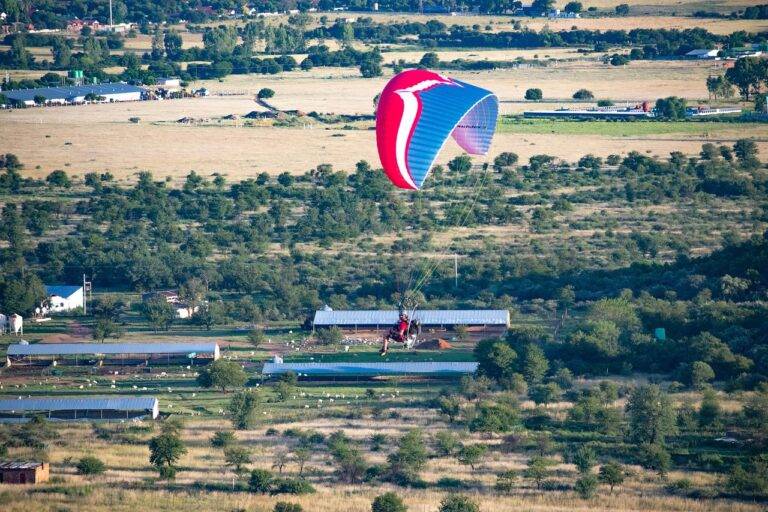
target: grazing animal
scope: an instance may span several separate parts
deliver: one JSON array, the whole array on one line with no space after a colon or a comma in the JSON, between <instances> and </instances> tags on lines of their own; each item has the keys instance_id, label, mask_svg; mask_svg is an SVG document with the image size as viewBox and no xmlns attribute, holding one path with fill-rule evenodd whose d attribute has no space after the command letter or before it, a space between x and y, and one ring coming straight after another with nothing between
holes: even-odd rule
<instances>
[{"instance_id":1,"label":"grazing animal","mask_svg":"<svg viewBox=\"0 0 768 512\"><path fill-rule=\"evenodd\" d=\"M16 314L11 314L9 324L10 324L10 328L15 336L23 335L23 319L20 315Z\"/></svg>"},{"instance_id":2,"label":"grazing animal","mask_svg":"<svg viewBox=\"0 0 768 512\"><path fill-rule=\"evenodd\" d=\"M8 319L7 318L5 314L0 313L0 335L3 335L5 332Z\"/></svg>"}]
</instances>

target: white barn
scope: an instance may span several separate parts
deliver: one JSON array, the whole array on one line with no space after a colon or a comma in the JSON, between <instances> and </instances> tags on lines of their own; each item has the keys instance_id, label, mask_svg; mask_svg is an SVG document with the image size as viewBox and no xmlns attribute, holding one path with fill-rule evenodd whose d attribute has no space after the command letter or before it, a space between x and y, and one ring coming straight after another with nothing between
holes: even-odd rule
<instances>
[{"instance_id":1,"label":"white barn","mask_svg":"<svg viewBox=\"0 0 768 512\"><path fill-rule=\"evenodd\" d=\"M46 294L48 299L48 307L50 312L65 312L84 307L84 291L82 286L50 285L45 285Z\"/></svg>"}]
</instances>

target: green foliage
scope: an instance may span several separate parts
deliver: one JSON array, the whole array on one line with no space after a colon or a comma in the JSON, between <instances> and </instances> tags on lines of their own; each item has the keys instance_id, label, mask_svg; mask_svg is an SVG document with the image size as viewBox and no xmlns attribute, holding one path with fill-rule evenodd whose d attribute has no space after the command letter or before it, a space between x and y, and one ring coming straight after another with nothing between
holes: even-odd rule
<instances>
[{"instance_id":1,"label":"green foliage","mask_svg":"<svg viewBox=\"0 0 768 512\"><path fill-rule=\"evenodd\" d=\"M469 423L469 428L471 432L495 433L501 433L508 432L519 423L519 412L517 408L510 404L504 403L493 404L489 403L481 403L475 416Z\"/></svg>"},{"instance_id":2,"label":"green foliage","mask_svg":"<svg viewBox=\"0 0 768 512\"><path fill-rule=\"evenodd\" d=\"M619 486L625 481L625 469L619 464L612 461L600 467L599 472L599 480L603 483L609 485L611 494L613 491L615 486Z\"/></svg>"},{"instance_id":3,"label":"green foliage","mask_svg":"<svg viewBox=\"0 0 768 512\"><path fill-rule=\"evenodd\" d=\"M638 444L651 443L658 443L663 444L666 436L673 434L676 430L674 409L668 395L655 385L642 385L632 390L626 405L629 422L629 437Z\"/></svg>"},{"instance_id":4,"label":"green foliage","mask_svg":"<svg viewBox=\"0 0 768 512\"><path fill-rule=\"evenodd\" d=\"M524 471L524 476L534 481L538 489L541 489L542 484L549 475L550 473L550 467L554 465L555 461L539 456L530 458Z\"/></svg>"},{"instance_id":5,"label":"green foliage","mask_svg":"<svg viewBox=\"0 0 768 512\"><path fill-rule=\"evenodd\" d=\"M78 473L83 475L90 476L98 475L104 473L106 470L106 466L103 461L94 456L85 456L79 460L76 466Z\"/></svg>"},{"instance_id":6,"label":"green foliage","mask_svg":"<svg viewBox=\"0 0 768 512\"><path fill-rule=\"evenodd\" d=\"M507 470L497 475L497 479L494 487L496 491L502 493L507 494L511 494L515 489L515 483L518 477L517 471L512 470Z\"/></svg>"},{"instance_id":7,"label":"green foliage","mask_svg":"<svg viewBox=\"0 0 768 512\"><path fill-rule=\"evenodd\" d=\"M420 473L426 465L428 453L423 439L423 435L421 431L417 429L409 430L398 442L398 449L387 457L389 477L395 482L406 485L410 483L418 481Z\"/></svg>"},{"instance_id":8,"label":"green foliage","mask_svg":"<svg viewBox=\"0 0 768 512\"><path fill-rule=\"evenodd\" d=\"M301 505L297 503L292 503L279 501L275 505L272 512L303 512L303 509Z\"/></svg>"},{"instance_id":9,"label":"green foliage","mask_svg":"<svg viewBox=\"0 0 768 512\"><path fill-rule=\"evenodd\" d=\"M269 99L275 96L275 91L269 88L263 88L258 91L257 95L258 99Z\"/></svg>"},{"instance_id":10,"label":"green foliage","mask_svg":"<svg viewBox=\"0 0 768 512\"><path fill-rule=\"evenodd\" d=\"M172 468L181 457L188 452L182 441L178 436L169 433L165 433L150 439L149 443L150 455L149 460L152 465L156 466L159 470L165 467ZM167 476L160 475L166 479Z\"/></svg>"},{"instance_id":11,"label":"green foliage","mask_svg":"<svg viewBox=\"0 0 768 512\"><path fill-rule=\"evenodd\" d=\"M593 448L588 445L582 445L576 449L572 456L573 463L575 464L580 474L588 474L597 462L596 455Z\"/></svg>"},{"instance_id":12,"label":"green foliage","mask_svg":"<svg viewBox=\"0 0 768 512\"><path fill-rule=\"evenodd\" d=\"M328 345L339 344L344 338L343 332L337 326L333 326L329 328L321 328L316 331L316 335L319 341L324 344Z\"/></svg>"},{"instance_id":13,"label":"green foliage","mask_svg":"<svg viewBox=\"0 0 768 512\"><path fill-rule=\"evenodd\" d=\"M525 99L532 101L539 101L543 99L543 93L541 89L537 88L530 88L525 91Z\"/></svg>"},{"instance_id":14,"label":"green foliage","mask_svg":"<svg viewBox=\"0 0 768 512\"><path fill-rule=\"evenodd\" d=\"M388 492L375 497L371 506L371 512L407 512L407 508L400 497L393 492Z\"/></svg>"},{"instance_id":15,"label":"green foliage","mask_svg":"<svg viewBox=\"0 0 768 512\"><path fill-rule=\"evenodd\" d=\"M254 329L248 332L247 338L249 342L254 348L258 348L260 346L266 341L267 337L262 329Z\"/></svg>"},{"instance_id":16,"label":"green foliage","mask_svg":"<svg viewBox=\"0 0 768 512\"><path fill-rule=\"evenodd\" d=\"M60 170L55 170L46 177L46 182L50 185L56 187L60 187L69 188L72 184L70 179L64 171Z\"/></svg>"},{"instance_id":17,"label":"green foliage","mask_svg":"<svg viewBox=\"0 0 768 512\"><path fill-rule=\"evenodd\" d=\"M438 404L441 414L442 414L448 417L450 423L453 423L460 413L461 409L461 403L457 396L442 396L438 398Z\"/></svg>"},{"instance_id":18,"label":"green foliage","mask_svg":"<svg viewBox=\"0 0 768 512\"><path fill-rule=\"evenodd\" d=\"M582 100L589 100L594 99L594 94L590 91L586 89L578 89L573 95L573 99Z\"/></svg>"},{"instance_id":19,"label":"green foliage","mask_svg":"<svg viewBox=\"0 0 768 512\"><path fill-rule=\"evenodd\" d=\"M598 486L598 477L592 474L582 474L575 482L574 489L582 499L592 499L596 494Z\"/></svg>"},{"instance_id":20,"label":"green foliage","mask_svg":"<svg viewBox=\"0 0 768 512\"><path fill-rule=\"evenodd\" d=\"M156 297L142 303L141 307L143 315L156 332L161 329L168 331L175 318L176 314L174 306L161 297Z\"/></svg>"},{"instance_id":21,"label":"green foliage","mask_svg":"<svg viewBox=\"0 0 768 512\"><path fill-rule=\"evenodd\" d=\"M700 426L705 429L714 429L718 428L720 423L721 409L717 396L714 390L708 389L704 391L702 401L698 413Z\"/></svg>"},{"instance_id":22,"label":"green foliage","mask_svg":"<svg viewBox=\"0 0 768 512\"><path fill-rule=\"evenodd\" d=\"M686 99L677 97L671 96L666 98L661 98L656 101L655 109L656 115L665 119L674 120L683 120L686 116Z\"/></svg>"},{"instance_id":23,"label":"green foliage","mask_svg":"<svg viewBox=\"0 0 768 512\"><path fill-rule=\"evenodd\" d=\"M249 488L251 492L258 493L268 493L271 491L274 478L270 471L261 469L253 469L249 479Z\"/></svg>"},{"instance_id":24,"label":"green foliage","mask_svg":"<svg viewBox=\"0 0 768 512\"><path fill-rule=\"evenodd\" d=\"M484 444L473 444L469 445L462 445L456 456L457 459L461 464L468 465L474 470L476 465L480 463L488 450L488 446Z\"/></svg>"},{"instance_id":25,"label":"green foliage","mask_svg":"<svg viewBox=\"0 0 768 512\"><path fill-rule=\"evenodd\" d=\"M213 387L220 388L224 393L229 388L238 388L244 386L248 379L248 376L239 363L222 359L218 359L198 374L197 381L200 386L208 388Z\"/></svg>"},{"instance_id":26,"label":"green foliage","mask_svg":"<svg viewBox=\"0 0 768 512\"><path fill-rule=\"evenodd\" d=\"M254 391L243 391L233 395L227 409L231 416L232 423L235 429L242 430L248 429L252 424L254 420L254 415L258 402L258 397Z\"/></svg>"},{"instance_id":27,"label":"green foliage","mask_svg":"<svg viewBox=\"0 0 768 512\"><path fill-rule=\"evenodd\" d=\"M435 443L435 447L438 453L443 456L449 456L454 454L454 453L460 445L458 438L454 433L446 430L437 432L434 437Z\"/></svg>"},{"instance_id":28,"label":"green foliage","mask_svg":"<svg viewBox=\"0 0 768 512\"><path fill-rule=\"evenodd\" d=\"M479 505L472 499L469 496L457 494L451 494L442 499L440 505L439 512L480 512Z\"/></svg>"},{"instance_id":29,"label":"green foliage","mask_svg":"<svg viewBox=\"0 0 768 512\"><path fill-rule=\"evenodd\" d=\"M728 489L741 495L749 496L762 497L768 496L768 458L764 454L754 457L744 464L736 464L732 467L728 476L727 483Z\"/></svg>"},{"instance_id":30,"label":"green foliage","mask_svg":"<svg viewBox=\"0 0 768 512\"><path fill-rule=\"evenodd\" d=\"M641 459L643 467L657 471L661 477L665 477L668 473L672 463L671 456L664 446L657 444L646 444L641 447Z\"/></svg>"},{"instance_id":31,"label":"green foliage","mask_svg":"<svg viewBox=\"0 0 768 512\"><path fill-rule=\"evenodd\" d=\"M245 465L251 463L250 451L243 447L230 445L224 448L224 456L226 465L232 467L234 472L238 475L240 475L246 471Z\"/></svg>"},{"instance_id":32,"label":"green foliage","mask_svg":"<svg viewBox=\"0 0 768 512\"><path fill-rule=\"evenodd\" d=\"M225 448L235 443L237 439L236 438L234 432L228 431L219 431L214 433L210 440L211 446L218 448Z\"/></svg>"}]
</instances>

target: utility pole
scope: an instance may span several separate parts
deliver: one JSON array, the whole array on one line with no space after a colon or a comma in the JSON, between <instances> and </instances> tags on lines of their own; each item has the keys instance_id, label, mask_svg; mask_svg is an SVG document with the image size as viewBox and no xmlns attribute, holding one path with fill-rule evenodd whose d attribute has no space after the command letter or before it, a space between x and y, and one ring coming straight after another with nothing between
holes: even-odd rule
<instances>
[{"instance_id":1,"label":"utility pole","mask_svg":"<svg viewBox=\"0 0 768 512\"><path fill-rule=\"evenodd\" d=\"M112 0L110 0L109 3L109 19L110 29L113 29L113 15L112 4Z\"/></svg>"},{"instance_id":2,"label":"utility pole","mask_svg":"<svg viewBox=\"0 0 768 512\"><path fill-rule=\"evenodd\" d=\"M92 297L91 293L92 289L92 281L88 281L86 278L86 274L83 274L83 314L86 315L87 311L87 300L91 299Z\"/></svg>"},{"instance_id":3,"label":"utility pole","mask_svg":"<svg viewBox=\"0 0 768 512\"><path fill-rule=\"evenodd\" d=\"M458 255L454 253L454 263L455 283L455 287L458 288Z\"/></svg>"}]
</instances>

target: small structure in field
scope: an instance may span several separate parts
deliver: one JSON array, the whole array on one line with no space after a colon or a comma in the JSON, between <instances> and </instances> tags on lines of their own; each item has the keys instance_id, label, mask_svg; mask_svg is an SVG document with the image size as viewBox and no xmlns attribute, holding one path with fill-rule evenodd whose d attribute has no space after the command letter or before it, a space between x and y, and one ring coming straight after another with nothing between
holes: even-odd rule
<instances>
[{"instance_id":1,"label":"small structure in field","mask_svg":"<svg viewBox=\"0 0 768 512\"><path fill-rule=\"evenodd\" d=\"M48 462L26 461L0 461L0 484L34 484L48 482L50 474L50 466Z\"/></svg>"},{"instance_id":2,"label":"small structure in field","mask_svg":"<svg viewBox=\"0 0 768 512\"><path fill-rule=\"evenodd\" d=\"M78 308L83 308L85 299L84 291L82 286L54 285L45 285L45 289L48 301L48 310L52 312L66 312L74 310Z\"/></svg>"},{"instance_id":3,"label":"small structure in field","mask_svg":"<svg viewBox=\"0 0 768 512\"><path fill-rule=\"evenodd\" d=\"M23 364L34 365L84 364L89 365L142 365L146 366L168 364L193 364L197 361L203 362L217 360L220 356L220 349L217 343L39 343L35 344L13 344L8 346L6 366Z\"/></svg>"},{"instance_id":4,"label":"small structure in field","mask_svg":"<svg viewBox=\"0 0 768 512\"><path fill-rule=\"evenodd\" d=\"M157 299L163 299L174 307L176 318L183 319L188 319L198 312L199 308L197 305L193 307L181 301L177 290L161 290L157 291L147 292L142 294L142 301L146 302Z\"/></svg>"},{"instance_id":5,"label":"small structure in field","mask_svg":"<svg viewBox=\"0 0 768 512\"><path fill-rule=\"evenodd\" d=\"M135 397L92 397L88 398L74 397L6 399L0 400L0 423L23 423L29 421L34 417L41 416L52 421L87 421L110 420L115 421L146 418L155 419L159 416L159 403L156 397L139 396Z\"/></svg>"}]
</instances>

